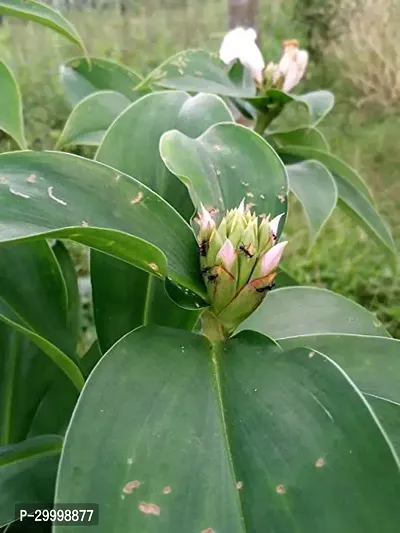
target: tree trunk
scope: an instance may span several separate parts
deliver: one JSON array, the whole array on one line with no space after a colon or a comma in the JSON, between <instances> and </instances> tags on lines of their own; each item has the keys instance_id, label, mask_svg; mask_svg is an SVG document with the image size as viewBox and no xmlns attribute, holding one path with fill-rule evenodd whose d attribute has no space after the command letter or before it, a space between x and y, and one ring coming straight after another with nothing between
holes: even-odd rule
<instances>
[{"instance_id":1,"label":"tree trunk","mask_svg":"<svg viewBox=\"0 0 400 533\"><path fill-rule=\"evenodd\" d=\"M229 16L229 29L232 29L238 26L248 27L252 27L257 30L257 22L258 14L259 0L229 0L228 18Z\"/></svg>"}]
</instances>

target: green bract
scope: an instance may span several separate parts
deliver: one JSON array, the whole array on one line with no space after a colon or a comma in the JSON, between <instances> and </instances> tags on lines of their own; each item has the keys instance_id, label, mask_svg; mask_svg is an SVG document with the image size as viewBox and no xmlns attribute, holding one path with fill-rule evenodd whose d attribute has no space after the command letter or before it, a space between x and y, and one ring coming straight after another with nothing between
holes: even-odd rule
<instances>
[{"instance_id":1,"label":"green bract","mask_svg":"<svg viewBox=\"0 0 400 533\"><path fill-rule=\"evenodd\" d=\"M82 58L69 61L60 76L73 110L57 145L100 144L94 160L54 151L17 151L0 155L0 525L12 533L26 525L15 523L15 503L54 504L98 503L100 511L98 533L261 533L399 533L400 441L399 344L371 314L356 303L324 289L299 286L279 265L286 242L281 240L288 213L289 188L303 202L315 240L338 200L385 249L393 253L392 237L376 211L368 188L354 171L327 151L327 143L315 126L334 104L327 90L295 96L269 86L260 94L243 66L237 63L229 69L207 52L189 51L170 58L144 80L127 68L107 60L92 57L90 69ZM91 346L79 346L80 294L75 268L63 238L90 247L90 274L96 338ZM24 147L20 95L11 73L3 64L4 105L0 105L0 126ZM31 1L0 2L0 11L37 20L80 42L67 22L46 6ZM307 106L311 122L288 131L268 129L286 105ZM231 110L257 116L256 132L235 123ZM80 533L83 526L74 522L53 525L54 533Z\"/></svg>"}]
</instances>

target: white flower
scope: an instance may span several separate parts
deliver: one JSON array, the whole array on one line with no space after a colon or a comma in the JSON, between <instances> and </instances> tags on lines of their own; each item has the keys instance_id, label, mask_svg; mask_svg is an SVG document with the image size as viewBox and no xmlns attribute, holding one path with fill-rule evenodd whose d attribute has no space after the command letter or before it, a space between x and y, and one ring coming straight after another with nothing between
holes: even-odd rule
<instances>
[{"instance_id":1,"label":"white flower","mask_svg":"<svg viewBox=\"0 0 400 533\"><path fill-rule=\"evenodd\" d=\"M222 42L219 52L220 59L226 64L230 64L237 59L247 68L249 69L254 79L258 82L262 82L262 73L265 66L264 60L260 50L256 43L257 33L253 28L245 29L241 27L237 27L226 34Z\"/></svg>"},{"instance_id":2,"label":"white flower","mask_svg":"<svg viewBox=\"0 0 400 533\"><path fill-rule=\"evenodd\" d=\"M302 78L305 72L308 62L308 52L305 50L299 50L299 44L297 40L283 41L284 52L274 76L274 82L277 82L279 78L283 78L282 90L287 93L291 91L299 82Z\"/></svg>"}]
</instances>

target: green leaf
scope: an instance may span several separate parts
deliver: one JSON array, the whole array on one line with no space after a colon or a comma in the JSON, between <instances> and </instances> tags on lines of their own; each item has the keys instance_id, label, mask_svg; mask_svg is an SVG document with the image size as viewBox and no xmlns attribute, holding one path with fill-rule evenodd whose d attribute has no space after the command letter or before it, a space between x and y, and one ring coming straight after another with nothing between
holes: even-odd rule
<instances>
[{"instance_id":1,"label":"green leaf","mask_svg":"<svg viewBox=\"0 0 400 533\"><path fill-rule=\"evenodd\" d=\"M302 104L306 107L310 115L311 122L315 125L322 120L334 105L334 97L332 93L324 90L311 92L301 95L288 94L278 89L268 89L263 96L256 96L256 88L247 71L236 62L230 69L217 57L203 50L186 50L175 55L165 61L138 85L136 89L142 89L153 85L169 89L181 90L191 92L207 92L235 98L243 98L258 110L266 112L272 108L282 108L287 104L293 102Z\"/></svg>"},{"instance_id":2,"label":"green leaf","mask_svg":"<svg viewBox=\"0 0 400 533\"><path fill-rule=\"evenodd\" d=\"M112 531L169 532L181 531L231 533L265 530L266 525L273 531L306 533L317 531L332 533L343 531L374 533L379 528L395 533L400 516L398 497L400 482L398 465L389 445L374 416L359 391L338 366L322 355L309 359L309 350L301 349L283 352L269 339L253 333L242 333L211 358L207 342L199 335L158 327L145 327L128 334L103 357L89 378L68 430L57 480L56 502L95 501L108 508L98 528L99 533ZM63 526L55 526L55 533L67 531Z\"/></svg>"},{"instance_id":3,"label":"green leaf","mask_svg":"<svg viewBox=\"0 0 400 533\"><path fill-rule=\"evenodd\" d=\"M400 373L400 340L387 338L358 335L345 335L322 334L318 335L306 335L278 340L283 349L288 350L301 346L306 346L311 350L316 350L325 354L339 365L364 393L368 402L376 413L398 454L400 457L400 392L398 384L398 377Z\"/></svg>"},{"instance_id":4,"label":"green leaf","mask_svg":"<svg viewBox=\"0 0 400 533\"><path fill-rule=\"evenodd\" d=\"M67 322L67 327L71 341L75 351L77 344L80 331L81 311L81 306L77 274L73 261L64 243L60 241L57 241L52 248L52 250L58 262L65 285L67 305L66 304ZM28 243L24 243L23 246L27 246ZM28 244L32 247L32 242ZM40 244L39 242L34 244Z\"/></svg>"},{"instance_id":5,"label":"green leaf","mask_svg":"<svg viewBox=\"0 0 400 533\"><path fill-rule=\"evenodd\" d=\"M369 335L339 334L317 334L315 335L303 335L296 337L290 337L278 340L279 344L286 350L301 346L305 346L324 353L342 368L364 393L385 398L400 404L400 392L398 384L398 377L400 373L400 340L383 337L376 337Z\"/></svg>"},{"instance_id":6,"label":"green leaf","mask_svg":"<svg viewBox=\"0 0 400 533\"><path fill-rule=\"evenodd\" d=\"M276 339L304 335L314 335L322 333L347 333L385 336L389 337L388 333L375 316L354 302L342 296L326 290L313 287L289 287L271 291L259 308L245 321L239 326L239 330L253 330Z\"/></svg>"},{"instance_id":7,"label":"green leaf","mask_svg":"<svg viewBox=\"0 0 400 533\"><path fill-rule=\"evenodd\" d=\"M22 106L22 101L19 87L11 71L4 61L0 60L0 85L1 89L0 110L0 129L6 133L16 141L21 148L26 148L26 142L24 134L24 130ZM1 11L1 1L0 3L0 13Z\"/></svg>"},{"instance_id":8,"label":"green leaf","mask_svg":"<svg viewBox=\"0 0 400 533\"><path fill-rule=\"evenodd\" d=\"M160 151L166 166L187 185L194 205L198 208L201 202L209 209L214 208L222 215L226 209L237 207L244 197L255 213L274 216L287 211L287 180L285 168L273 149L259 135L240 125L224 123L213 126L197 139L192 139L177 131L166 132L160 140Z\"/></svg>"},{"instance_id":9,"label":"green leaf","mask_svg":"<svg viewBox=\"0 0 400 533\"><path fill-rule=\"evenodd\" d=\"M113 91L102 91L91 94L80 101L72 111L57 142L57 148L61 148L69 144L82 145L99 145L109 127L118 116L131 102L123 94Z\"/></svg>"},{"instance_id":10,"label":"green leaf","mask_svg":"<svg viewBox=\"0 0 400 533\"><path fill-rule=\"evenodd\" d=\"M58 416L59 404L64 402L65 383L70 384L69 380L55 364L33 343L5 323L0 321L0 445L18 442L25 439L35 431L33 426L37 427L35 420L44 403L49 392L57 382L58 387L58 395L55 399L53 394L53 413L52 418L47 420L45 424L41 424L42 433L57 433L54 429L56 425L61 426L63 422ZM72 387L75 395L77 390Z\"/></svg>"},{"instance_id":11,"label":"green leaf","mask_svg":"<svg viewBox=\"0 0 400 533\"><path fill-rule=\"evenodd\" d=\"M73 155L55 152L19 152L0 155L0 167L3 180L0 186L0 202L3 206L0 212L0 241L12 241L53 237L68 238L100 250L136 265L143 269L162 277L167 275L202 297L205 291L198 267L198 251L195 237L190 227L169 204L156 194L138 181L105 165ZM28 181L28 176L36 178Z\"/></svg>"},{"instance_id":12,"label":"green leaf","mask_svg":"<svg viewBox=\"0 0 400 533\"><path fill-rule=\"evenodd\" d=\"M60 266L52 250L46 241L2 245L0 252L0 300L10 307L19 318L18 322L28 327L51 342L70 355L75 353L77 337L76 332L71 336L71 329L67 328L68 298L66 286Z\"/></svg>"},{"instance_id":13,"label":"green leaf","mask_svg":"<svg viewBox=\"0 0 400 533\"><path fill-rule=\"evenodd\" d=\"M60 437L53 435L47 435L29 439L20 443L0 448L0 526L15 520L15 503L51 503L53 498L54 485L62 442Z\"/></svg>"},{"instance_id":14,"label":"green leaf","mask_svg":"<svg viewBox=\"0 0 400 533\"><path fill-rule=\"evenodd\" d=\"M80 370L76 363L56 346L50 342L45 338L40 336L31 330L17 322L12 313L7 306L0 302L0 321L10 326L23 335L32 342L54 362L65 374L79 391L84 385L84 380Z\"/></svg>"},{"instance_id":15,"label":"green leaf","mask_svg":"<svg viewBox=\"0 0 400 533\"><path fill-rule=\"evenodd\" d=\"M333 156L322 151L306 147L290 146L279 148L279 154L284 156L288 154L291 163L291 156L295 156L295 160L311 157L325 165L332 175L335 180L338 192L338 205L361 226L364 230L378 245L383 246L384 250L389 255L392 262L392 267L395 269L396 258L395 257L396 252L393 238L385 222L376 210L371 200L370 192L357 174L341 160Z\"/></svg>"},{"instance_id":16,"label":"green leaf","mask_svg":"<svg viewBox=\"0 0 400 533\"><path fill-rule=\"evenodd\" d=\"M310 116L311 122L314 126L318 125L329 112L330 112L334 105L334 95L330 91L324 90L319 90L299 95L292 95L295 100L306 105L308 109Z\"/></svg>"},{"instance_id":17,"label":"green leaf","mask_svg":"<svg viewBox=\"0 0 400 533\"><path fill-rule=\"evenodd\" d=\"M267 141L276 144L278 150L282 147L289 145L290 146L305 146L329 152L329 146L325 138L319 130L313 127L301 127L296 129L285 131L267 131L265 137Z\"/></svg>"},{"instance_id":18,"label":"green leaf","mask_svg":"<svg viewBox=\"0 0 400 533\"><path fill-rule=\"evenodd\" d=\"M400 404L381 398L371 395L365 395L368 402L374 411L383 426L385 431L390 439L391 442L398 457L400 457Z\"/></svg>"},{"instance_id":19,"label":"green leaf","mask_svg":"<svg viewBox=\"0 0 400 533\"><path fill-rule=\"evenodd\" d=\"M114 91L122 94L131 101L134 101L147 92L145 91L137 92L132 89L141 81L141 77L137 73L118 63L105 59L94 57L90 57L90 63L89 65L85 57L78 57L70 60L64 65L60 66L60 81L65 93L67 99L71 106L75 106L79 102L91 94L100 91Z\"/></svg>"},{"instance_id":20,"label":"green leaf","mask_svg":"<svg viewBox=\"0 0 400 533\"><path fill-rule=\"evenodd\" d=\"M89 376L93 369L101 358L103 354L101 352L98 340L96 339L87 351L82 358L81 363L85 378Z\"/></svg>"},{"instance_id":21,"label":"green leaf","mask_svg":"<svg viewBox=\"0 0 400 533\"><path fill-rule=\"evenodd\" d=\"M278 148L279 154L296 156L301 159L312 159L318 161L327 167L334 177L339 176L344 180L350 184L371 202L374 200L369 189L359 174L342 160L335 156L322 150L306 146L285 145Z\"/></svg>"},{"instance_id":22,"label":"green leaf","mask_svg":"<svg viewBox=\"0 0 400 533\"><path fill-rule=\"evenodd\" d=\"M0 15L12 16L39 23L63 35L76 44L86 53L84 45L75 27L57 11L56 11L44 3L32 0L0 0Z\"/></svg>"},{"instance_id":23,"label":"green leaf","mask_svg":"<svg viewBox=\"0 0 400 533\"><path fill-rule=\"evenodd\" d=\"M139 89L147 87L151 84L165 88L198 93L201 92L217 94L225 96L242 97L255 96L255 85L238 83L234 76L233 80L229 77L228 69L220 59L203 50L185 50L169 58L156 69L135 88Z\"/></svg>"},{"instance_id":24,"label":"green leaf","mask_svg":"<svg viewBox=\"0 0 400 533\"><path fill-rule=\"evenodd\" d=\"M169 202L188 221L192 215L194 208L186 188L177 178L167 170L159 154L159 144L161 135L166 131L176 128L193 137L199 135L215 122L233 120L225 104L217 96L199 94L192 98L184 92L165 91L151 94L137 101L120 116L109 130L96 155L96 159L130 175L139 177L142 182ZM91 256L91 274L96 326L101 347L105 351L117 340L127 332L145 323L153 323L191 330L198 317L198 313L181 309L175 305L167 295L162 282L142 271L95 251Z\"/></svg>"},{"instance_id":25,"label":"green leaf","mask_svg":"<svg viewBox=\"0 0 400 533\"><path fill-rule=\"evenodd\" d=\"M336 205L338 193L335 181L325 166L316 161L303 161L303 162L286 166L286 170L289 178L289 188L295 195L302 205L308 220L309 225L311 232L311 238L310 247L313 245L323 227L331 215Z\"/></svg>"}]
</instances>

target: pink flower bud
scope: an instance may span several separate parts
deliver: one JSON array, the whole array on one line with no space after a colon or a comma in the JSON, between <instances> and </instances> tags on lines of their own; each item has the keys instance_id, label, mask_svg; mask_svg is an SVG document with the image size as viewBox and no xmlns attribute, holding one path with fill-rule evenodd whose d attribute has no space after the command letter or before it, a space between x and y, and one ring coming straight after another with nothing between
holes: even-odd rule
<instances>
[{"instance_id":1,"label":"pink flower bud","mask_svg":"<svg viewBox=\"0 0 400 533\"><path fill-rule=\"evenodd\" d=\"M283 215L284 215L283 213L277 216L269 222L269 225L270 229L274 236L274 238L276 238L280 221Z\"/></svg>"},{"instance_id":2,"label":"pink flower bud","mask_svg":"<svg viewBox=\"0 0 400 533\"><path fill-rule=\"evenodd\" d=\"M200 204L200 211L199 215L200 223L200 231L203 232L207 230L213 230L216 226L215 222L212 218L210 214L207 210L203 205L204 204Z\"/></svg>"},{"instance_id":3,"label":"pink flower bud","mask_svg":"<svg viewBox=\"0 0 400 533\"><path fill-rule=\"evenodd\" d=\"M261 257L261 268L262 276L266 276L266 275L277 267L280 261L282 255L285 248L289 241L284 241L274 246L267 252Z\"/></svg>"},{"instance_id":4,"label":"pink flower bud","mask_svg":"<svg viewBox=\"0 0 400 533\"><path fill-rule=\"evenodd\" d=\"M232 243L229 239L226 239L219 251L216 258L218 260L220 259L227 270L230 271L233 264L236 258L236 252L234 247Z\"/></svg>"}]
</instances>

